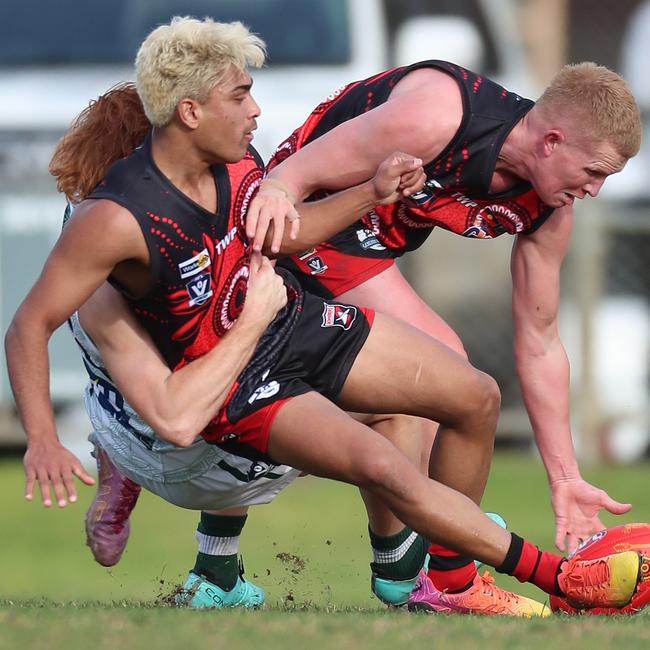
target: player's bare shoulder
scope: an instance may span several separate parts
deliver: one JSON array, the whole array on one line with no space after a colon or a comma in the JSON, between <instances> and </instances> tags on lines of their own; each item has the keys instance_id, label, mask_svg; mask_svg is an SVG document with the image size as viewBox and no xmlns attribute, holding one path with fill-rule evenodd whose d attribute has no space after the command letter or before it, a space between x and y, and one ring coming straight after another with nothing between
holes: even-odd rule
<instances>
[{"instance_id":1,"label":"player's bare shoulder","mask_svg":"<svg viewBox=\"0 0 650 650\"><path fill-rule=\"evenodd\" d=\"M463 102L461 90L456 80L444 71L434 68L418 68L405 75L395 86L388 101L403 105L404 114L408 116L409 122L430 145L429 160L434 159L453 137L461 124L463 113Z\"/></svg>"},{"instance_id":2,"label":"player's bare shoulder","mask_svg":"<svg viewBox=\"0 0 650 650\"><path fill-rule=\"evenodd\" d=\"M107 199L85 199L75 206L72 210L69 219L66 224L66 228L71 224L82 222L96 222L103 223L108 226L113 222L117 225L121 224L127 227L130 220L135 223L133 215L125 208L114 201Z\"/></svg>"},{"instance_id":3,"label":"player's bare shoulder","mask_svg":"<svg viewBox=\"0 0 650 650\"><path fill-rule=\"evenodd\" d=\"M91 255L93 250L101 249L103 253L107 253L113 248L119 259L133 259L148 260L148 250L140 228L134 216L128 209L113 201L105 199L86 199L77 205L72 212L64 227L60 241L75 246L82 246L84 251Z\"/></svg>"}]
</instances>

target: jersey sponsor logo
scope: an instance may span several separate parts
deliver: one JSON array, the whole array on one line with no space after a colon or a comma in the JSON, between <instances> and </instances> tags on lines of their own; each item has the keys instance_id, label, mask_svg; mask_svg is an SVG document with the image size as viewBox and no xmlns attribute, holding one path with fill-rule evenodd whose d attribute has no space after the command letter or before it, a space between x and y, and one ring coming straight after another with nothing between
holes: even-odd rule
<instances>
[{"instance_id":1,"label":"jersey sponsor logo","mask_svg":"<svg viewBox=\"0 0 650 650\"><path fill-rule=\"evenodd\" d=\"M315 256L306 260L306 262L310 269L310 274L313 275L324 273L328 268L320 256Z\"/></svg>"},{"instance_id":2,"label":"jersey sponsor logo","mask_svg":"<svg viewBox=\"0 0 650 650\"><path fill-rule=\"evenodd\" d=\"M461 233L463 236L473 238L490 239L504 233L504 229L496 220L491 212L486 209L481 209L476 213L467 229Z\"/></svg>"},{"instance_id":3,"label":"jersey sponsor logo","mask_svg":"<svg viewBox=\"0 0 650 650\"><path fill-rule=\"evenodd\" d=\"M365 228L355 231L360 244L360 247L364 250L370 249L379 251L386 250L386 247L381 244L375 234L370 229Z\"/></svg>"},{"instance_id":4,"label":"jersey sponsor logo","mask_svg":"<svg viewBox=\"0 0 650 650\"><path fill-rule=\"evenodd\" d=\"M211 262L209 254L205 247L201 252L189 259L182 262L178 265L181 279L193 276L208 268Z\"/></svg>"},{"instance_id":5,"label":"jersey sponsor logo","mask_svg":"<svg viewBox=\"0 0 650 650\"><path fill-rule=\"evenodd\" d=\"M490 239L501 235L509 230L505 224L507 223L512 225L515 233L522 232L525 228L525 223L521 216L512 209L505 205L497 204L482 207L475 211L466 230L462 232L462 236L469 237Z\"/></svg>"},{"instance_id":6,"label":"jersey sponsor logo","mask_svg":"<svg viewBox=\"0 0 650 650\"><path fill-rule=\"evenodd\" d=\"M185 286L190 299L189 302L189 306L201 305L207 301L213 294L210 276L207 272L194 278Z\"/></svg>"},{"instance_id":7,"label":"jersey sponsor logo","mask_svg":"<svg viewBox=\"0 0 650 650\"><path fill-rule=\"evenodd\" d=\"M316 252L316 248L311 248L303 252L298 255L298 258L303 261L311 256Z\"/></svg>"},{"instance_id":8,"label":"jersey sponsor logo","mask_svg":"<svg viewBox=\"0 0 650 650\"><path fill-rule=\"evenodd\" d=\"M336 304L324 303L324 309L322 315L322 320L321 327L340 327L345 330L349 330L356 318L357 312L357 308L353 306Z\"/></svg>"},{"instance_id":9,"label":"jersey sponsor logo","mask_svg":"<svg viewBox=\"0 0 650 650\"><path fill-rule=\"evenodd\" d=\"M421 190L410 195L406 201L417 205L422 205L436 198L444 188L439 182L434 179L428 179Z\"/></svg>"},{"instance_id":10,"label":"jersey sponsor logo","mask_svg":"<svg viewBox=\"0 0 650 650\"><path fill-rule=\"evenodd\" d=\"M273 466L265 462L261 461L257 461L252 463L248 471L248 479L253 480L258 479L268 474L271 470Z\"/></svg>"},{"instance_id":11,"label":"jersey sponsor logo","mask_svg":"<svg viewBox=\"0 0 650 650\"><path fill-rule=\"evenodd\" d=\"M458 202L467 207L477 207L478 205L477 203L468 197L459 192L453 192L452 197Z\"/></svg>"},{"instance_id":12,"label":"jersey sponsor logo","mask_svg":"<svg viewBox=\"0 0 650 650\"><path fill-rule=\"evenodd\" d=\"M272 381L257 388L251 395L248 400L248 403L251 404L256 400L265 399L272 397L278 393L280 389L280 384L275 380Z\"/></svg>"},{"instance_id":13,"label":"jersey sponsor logo","mask_svg":"<svg viewBox=\"0 0 650 650\"><path fill-rule=\"evenodd\" d=\"M225 250L233 241L237 232L237 227L233 227L221 240L217 242L215 249L217 256L222 254Z\"/></svg>"}]
</instances>

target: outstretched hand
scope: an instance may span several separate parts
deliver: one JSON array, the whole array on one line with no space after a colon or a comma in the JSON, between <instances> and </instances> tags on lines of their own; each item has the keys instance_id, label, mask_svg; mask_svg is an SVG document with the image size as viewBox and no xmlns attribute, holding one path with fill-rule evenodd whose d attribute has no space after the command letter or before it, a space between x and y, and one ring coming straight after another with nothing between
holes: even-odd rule
<instances>
[{"instance_id":1,"label":"outstretched hand","mask_svg":"<svg viewBox=\"0 0 650 650\"><path fill-rule=\"evenodd\" d=\"M380 164L372 181L377 195L379 204L389 204L406 197L422 189L426 180L426 176L422 167L422 160L402 152L394 152Z\"/></svg>"},{"instance_id":2,"label":"outstretched hand","mask_svg":"<svg viewBox=\"0 0 650 650\"><path fill-rule=\"evenodd\" d=\"M34 486L38 481L42 502L45 507L50 507L52 503L50 485L53 490L58 507L65 507L68 502L73 503L77 500L77 494L74 476L87 485L95 484L94 478L88 474L77 457L57 442L30 444L23 460L26 477L25 490L25 499L29 501L33 499Z\"/></svg>"},{"instance_id":3,"label":"outstretched hand","mask_svg":"<svg viewBox=\"0 0 650 650\"><path fill-rule=\"evenodd\" d=\"M599 516L599 512L601 508L613 514L624 514L632 508L631 504L622 503L614 500L604 491L590 484L582 479L578 478L555 481L551 485L551 498L556 520L556 530L555 543L558 549L568 552L575 550L579 544L595 533L605 528Z\"/></svg>"}]
</instances>

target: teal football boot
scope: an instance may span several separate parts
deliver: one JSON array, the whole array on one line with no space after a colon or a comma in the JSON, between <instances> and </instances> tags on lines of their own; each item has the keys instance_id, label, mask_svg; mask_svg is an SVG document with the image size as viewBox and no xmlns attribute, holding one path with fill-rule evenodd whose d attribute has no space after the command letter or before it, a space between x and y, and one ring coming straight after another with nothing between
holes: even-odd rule
<instances>
[{"instance_id":1,"label":"teal football boot","mask_svg":"<svg viewBox=\"0 0 650 650\"><path fill-rule=\"evenodd\" d=\"M407 603L409 596L417 581L419 574L410 579L404 580L392 580L379 577L372 572L371 579L371 589L374 595L385 604L394 607L399 607Z\"/></svg>"},{"instance_id":2,"label":"teal football boot","mask_svg":"<svg viewBox=\"0 0 650 650\"><path fill-rule=\"evenodd\" d=\"M240 576L232 589L227 591L209 581L203 576L190 572L187 579L175 599L176 605L180 607L186 607L194 609L213 608L256 608L262 606L265 601L265 594L263 590Z\"/></svg>"},{"instance_id":3,"label":"teal football boot","mask_svg":"<svg viewBox=\"0 0 650 650\"><path fill-rule=\"evenodd\" d=\"M397 607L401 606L407 603L409 596L415 585L418 579L419 574L410 579L404 580L392 580L379 577L373 573L371 576L371 589L373 594L384 603L390 606ZM486 516L503 528L506 529L506 523L502 516L496 513L488 512ZM426 573L428 569L428 564L429 556L427 555L424 563L423 570ZM476 559L475 563L478 568L482 563Z\"/></svg>"}]
</instances>

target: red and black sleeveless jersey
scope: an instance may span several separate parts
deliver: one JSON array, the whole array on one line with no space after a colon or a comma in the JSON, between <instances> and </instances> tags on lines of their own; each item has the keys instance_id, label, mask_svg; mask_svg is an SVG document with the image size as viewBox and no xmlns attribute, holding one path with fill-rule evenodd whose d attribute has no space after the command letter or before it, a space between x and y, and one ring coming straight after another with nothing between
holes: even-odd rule
<instances>
[{"instance_id":1,"label":"red and black sleeveless jersey","mask_svg":"<svg viewBox=\"0 0 650 650\"><path fill-rule=\"evenodd\" d=\"M271 169L303 146L344 122L372 109L386 101L395 85L408 73L419 68L433 67L450 74L459 83L463 104L463 117L457 132L442 152L424 166L428 181L422 191L406 200L385 206L377 206L360 220L315 249L282 261L283 265L297 275L309 290L331 298L356 285L349 276L359 274L359 283L386 267L378 263L371 268L369 261L362 262L357 258L395 258L422 245L435 226L441 227L466 237L491 238L504 233L530 233L550 216L552 209L543 204L529 183L523 181L506 192L490 193L489 189L500 149L513 127L534 106L533 102L508 91L492 81L451 63L431 60L386 71L362 81L354 82L335 92L314 110L303 125L278 147L268 164ZM328 278L328 261L340 268ZM342 270L348 259L347 274ZM321 198L322 192L312 198Z\"/></svg>"},{"instance_id":2,"label":"red and black sleeveless jersey","mask_svg":"<svg viewBox=\"0 0 650 650\"><path fill-rule=\"evenodd\" d=\"M176 369L211 350L235 322L244 305L249 274L249 250L244 228L244 217L250 200L262 177L263 167L259 155L252 147L239 163L212 166L217 192L218 207L215 213L209 212L183 194L159 171L151 156L151 140L148 136L143 145L126 158L113 164L108 173L88 198L110 199L130 211L140 226L149 250L151 268L149 288L145 296L134 298L115 282L139 320L151 336L170 368ZM280 353L296 320L296 309L300 309L301 293L294 278L286 272L285 281L288 285L289 305L279 312L260 342L252 365L265 364Z\"/></svg>"}]
</instances>

